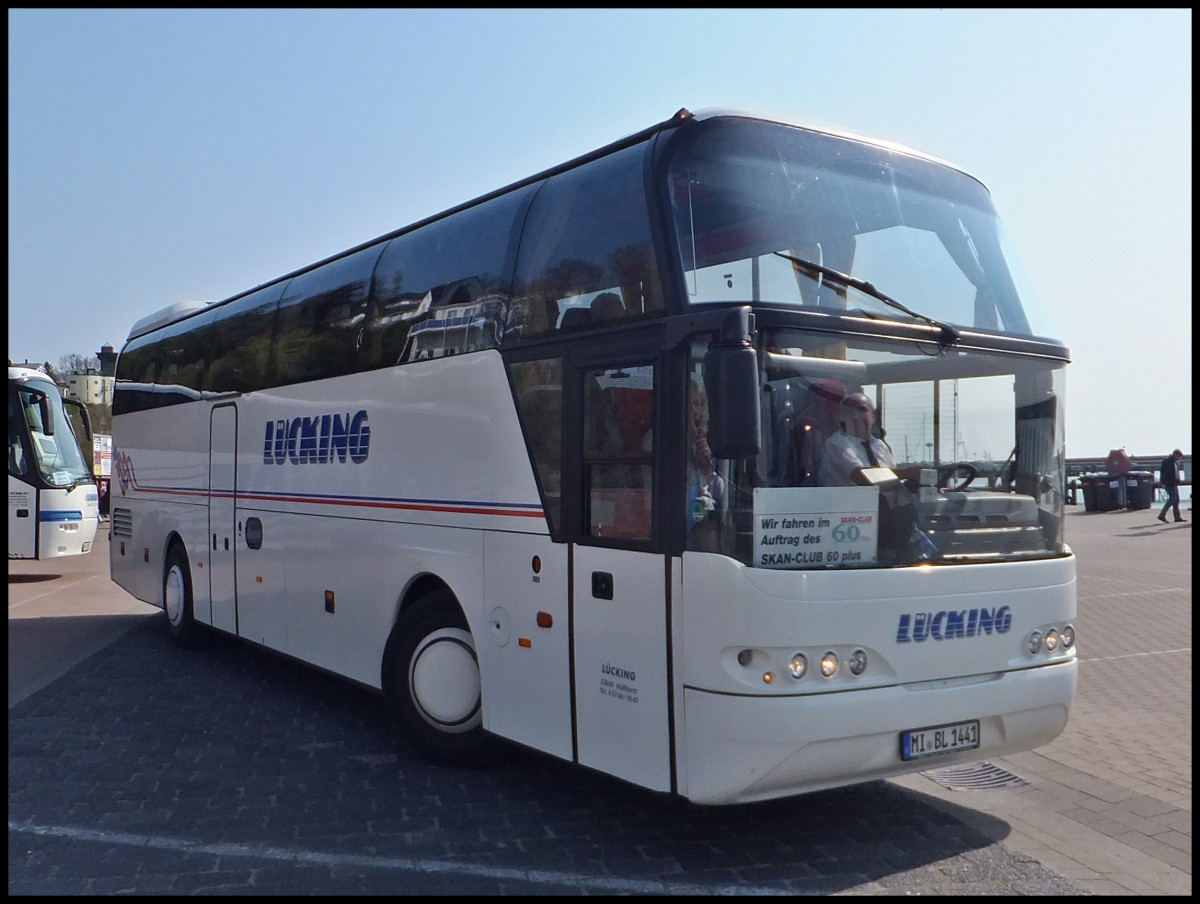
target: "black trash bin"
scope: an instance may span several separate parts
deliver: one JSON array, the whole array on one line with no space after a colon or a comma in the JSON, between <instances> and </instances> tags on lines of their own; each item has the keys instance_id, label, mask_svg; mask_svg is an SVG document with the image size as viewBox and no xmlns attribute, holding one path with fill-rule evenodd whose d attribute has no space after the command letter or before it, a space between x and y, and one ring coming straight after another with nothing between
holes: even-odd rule
<instances>
[{"instance_id":1,"label":"black trash bin","mask_svg":"<svg viewBox=\"0 0 1200 904\"><path fill-rule=\"evenodd\" d=\"M1129 510L1140 510L1152 508L1154 495L1154 476L1152 472L1144 471L1131 471L1125 475L1126 501Z\"/></svg>"},{"instance_id":2,"label":"black trash bin","mask_svg":"<svg viewBox=\"0 0 1200 904\"><path fill-rule=\"evenodd\" d=\"M1126 508L1126 483L1124 474L1119 475L1108 473L1102 479L1108 490L1109 499L1107 508L1101 508L1102 511L1120 510Z\"/></svg>"},{"instance_id":3,"label":"black trash bin","mask_svg":"<svg viewBox=\"0 0 1200 904\"><path fill-rule=\"evenodd\" d=\"M1096 511L1106 512L1124 508L1125 502L1124 481L1123 476L1116 476L1109 474L1101 474L1094 477L1094 481L1096 501Z\"/></svg>"},{"instance_id":4,"label":"black trash bin","mask_svg":"<svg viewBox=\"0 0 1200 904\"><path fill-rule=\"evenodd\" d=\"M1086 512L1095 512L1098 508L1096 483L1099 478L1095 475L1081 475L1080 480Z\"/></svg>"}]
</instances>

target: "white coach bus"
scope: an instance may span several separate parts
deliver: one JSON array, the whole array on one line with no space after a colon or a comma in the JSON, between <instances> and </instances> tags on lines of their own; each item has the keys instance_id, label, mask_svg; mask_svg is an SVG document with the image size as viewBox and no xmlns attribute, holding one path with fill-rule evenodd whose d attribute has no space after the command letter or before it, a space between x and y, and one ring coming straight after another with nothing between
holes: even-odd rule
<instances>
[{"instance_id":1,"label":"white coach bus","mask_svg":"<svg viewBox=\"0 0 1200 904\"><path fill-rule=\"evenodd\" d=\"M68 418L66 406L78 409L85 433L91 438L90 416L82 401L64 398L56 384L45 374L32 368L8 367L9 559L42 560L88 553L92 548L98 524L98 490L91 470Z\"/></svg>"},{"instance_id":2,"label":"white coach bus","mask_svg":"<svg viewBox=\"0 0 1200 904\"><path fill-rule=\"evenodd\" d=\"M987 188L950 165L900 147L739 113L678 114L579 158L215 304L170 309L135 326L119 357L114 402L113 579L138 598L162 607L177 641L215 628L380 691L399 730L425 753L453 763L483 763L519 745L707 805L768 799L1001 755L1045 745L1065 728L1076 687L1075 560L1064 539L1064 369L1070 357L1012 267ZM825 467L864 446L873 450L834 482Z\"/></svg>"}]
</instances>

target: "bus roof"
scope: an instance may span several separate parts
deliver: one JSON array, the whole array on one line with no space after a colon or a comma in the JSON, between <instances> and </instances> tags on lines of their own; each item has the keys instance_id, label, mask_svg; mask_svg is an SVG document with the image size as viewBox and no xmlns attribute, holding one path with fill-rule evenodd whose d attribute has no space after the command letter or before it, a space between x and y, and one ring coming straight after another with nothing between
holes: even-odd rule
<instances>
[{"instance_id":1,"label":"bus roof","mask_svg":"<svg viewBox=\"0 0 1200 904\"><path fill-rule=\"evenodd\" d=\"M160 327L194 313L209 306L213 302L205 301L185 301L177 302L138 320L132 327L126 341L150 332Z\"/></svg>"}]
</instances>

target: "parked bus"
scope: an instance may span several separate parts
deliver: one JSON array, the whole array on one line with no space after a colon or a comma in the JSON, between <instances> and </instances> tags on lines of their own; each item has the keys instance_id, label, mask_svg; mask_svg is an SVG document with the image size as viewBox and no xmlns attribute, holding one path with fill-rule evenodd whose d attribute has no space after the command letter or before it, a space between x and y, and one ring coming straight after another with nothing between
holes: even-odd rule
<instances>
[{"instance_id":1,"label":"parked bus","mask_svg":"<svg viewBox=\"0 0 1200 904\"><path fill-rule=\"evenodd\" d=\"M77 408L87 438L91 438L90 420L86 406L78 400L65 398L49 376L34 369L10 366L8 370L9 498L8 526L10 559L48 559L90 552L98 525L98 493L91 466L82 451L67 414L67 406Z\"/></svg>"},{"instance_id":2,"label":"parked bus","mask_svg":"<svg viewBox=\"0 0 1200 904\"><path fill-rule=\"evenodd\" d=\"M677 115L576 159L220 302L170 308L135 325L118 359L114 400L113 579L138 598L164 608L170 633L185 645L204 629L225 632L381 691L392 720L421 751L450 763L485 764L521 745L694 803L723 804L774 798L1013 753L1046 744L1065 728L1076 687L1075 560L1064 539L1064 370L1070 356L1015 269L987 188L957 168L905 148L735 112ZM820 464L858 421L856 405L887 465L863 462L847 485L822 485Z\"/></svg>"}]
</instances>

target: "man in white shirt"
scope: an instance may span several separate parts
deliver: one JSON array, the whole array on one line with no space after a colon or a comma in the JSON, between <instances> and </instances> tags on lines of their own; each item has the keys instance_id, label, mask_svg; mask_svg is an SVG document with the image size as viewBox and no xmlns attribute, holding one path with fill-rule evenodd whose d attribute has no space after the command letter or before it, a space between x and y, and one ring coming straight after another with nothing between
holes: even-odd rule
<instances>
[{"instance_id":1,"label":"man in white shirt","mask_svg":"<svg viewBox=\"0 0 1200 904\"><path fill-rule=\"evenodd\" d=\"M872 430L875 420L875 411L869 398L864 393L851 393L842 400L840 408L841 427L825 442L819 472L819 483L823 486L853 486L861 483L854 478L855 472L863 468L881 467L894 468L895 463L890 450L884 442L873 435Z\"/></svg>"}]
</instances>

